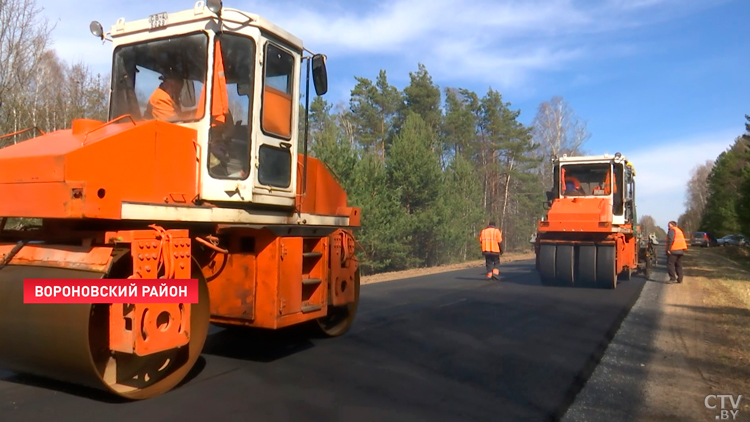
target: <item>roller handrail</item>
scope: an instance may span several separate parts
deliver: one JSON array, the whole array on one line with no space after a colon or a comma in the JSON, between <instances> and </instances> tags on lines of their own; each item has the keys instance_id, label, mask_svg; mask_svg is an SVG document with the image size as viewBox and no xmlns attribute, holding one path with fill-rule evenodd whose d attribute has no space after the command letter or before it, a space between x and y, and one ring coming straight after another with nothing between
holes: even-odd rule
<instances>
[{"instance_id":1,"label":"roller handrail","mask_svg":"<svg viewBox=\"0 0 750 422\"><path fill-rule=\"evenodd\" d=\"M84 136L83 145L85 145L89 134L90 134L109 125L126 118L130 119L134 126L134 127L138 125L137 124L133 118L128 114L126 114L118 117L103 124L93 129L88 131Z\"/></svg>"},{"instance_id":2,"label":"roller handrail","mask_svg":"<svg viewBox=\"0 0 750 422\"><path fill-rule=\"evenodd\" d=\"M21 134L31 130L35 129L43 135L47 134L36 126L32 126L22 130L1 136L0 135L0 140L13 136Z\"/></svg>"}]
</instances>

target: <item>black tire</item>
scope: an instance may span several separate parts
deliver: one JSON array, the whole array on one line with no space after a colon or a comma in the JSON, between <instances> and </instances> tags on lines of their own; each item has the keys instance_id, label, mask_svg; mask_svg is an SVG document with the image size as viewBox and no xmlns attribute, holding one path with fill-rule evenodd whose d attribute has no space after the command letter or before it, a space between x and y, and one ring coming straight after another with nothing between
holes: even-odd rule
<instances>
[{"instance_id":1,"label":"black tire","mask_svg":"<svg viewBox=\"0 0 750 422\"><path fill-rule=\"evenodd\" d=\"M541 283L545 285L555 285L556 253L556 246L554 245L545 244L540 247L538 263L539 267L539 272Z\"/></svg>"},{"instance_id":2,"label":"black tire","mask_svg":"<svg viewBox=\"0 0 750 422\"><path fill-rule=\"evenodd\" d=\"M615 249L614 245L601 245L597 247L597 267L596 271L597 279L597 285L602 288L612 289L616 289L617 284L616 261Z\"/></svg>"},{"instance_id":3,"label":"black tire","mask_svg":"<svg viewBox=\"0 0 750 422\"><path fill-rule=\"evenodd\" d=\"M572 245L557 245L556 256L555 277L557 282L571 286L575 284L575 247Z\"/></svg>"},{"instance_id":4,"label":"black tire","mask_svg":"<svg viewBox=\"0 0 750 422\"><path fill-rule=\"evenodd\" d=\"M579 247L578 260L578 270L579 284L587 286L596 286L597 250L596 246L592 245L584 245Z\"/></svg>"}]
</instances>

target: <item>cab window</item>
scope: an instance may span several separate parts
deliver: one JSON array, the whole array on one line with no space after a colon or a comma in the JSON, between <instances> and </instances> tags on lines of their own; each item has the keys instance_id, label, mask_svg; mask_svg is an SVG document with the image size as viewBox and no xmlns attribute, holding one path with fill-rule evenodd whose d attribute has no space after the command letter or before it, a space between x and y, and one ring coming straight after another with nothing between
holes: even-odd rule
<instances>
[{"instance_id":1,"label":"cab window","mask_svg":"<svg viewBox=\"0 0 750 422\"><path fill-rule=\"evenodd\" d=\"M212 125L209 135L209 172L212 177L219 179L246 179L250 172L252 88L255 54L255 41L251 38L235 34L223 33L218 36L216 44L217 49L214 66L214 87L211 108Z\"/></svg>"},{"instance_id":2,"label":"cab window","mask_svg":"<svg viewBox=\"0 0 750 422\"><path fill-rule=\"evenodd\" d=\"M193 122L203 117L202 105L197 97L197 93L202 91L206 83L208 44L208 36L204 33L193 33L120 46L114 51L111 103L109 119L127 114L136 120L148 120L155 119L173 122Z\"/></svg>"},{"instance_id":3,"label":"cab window","mask_svg":"<svg viewBox=\"0 0 750 422\"><path fill-rule=\"evenodd\" d=\"M292 130L293 92L293 83L294 59L291 54L269 42L266 46L264 65L262 116L262 128L265 133L287 139L291 138Z\"/></svg>"},{"instance_id":4,"label":"cab window","mask_svg":"<svg viewBox=\"0 0 750 422\"><path fill-rule=\"evenodd\" d=\"M563 196L607 196L611 193L610 189L611 165L604 163L602 164L570 164L562 167L562 190Z\"/></svg>"}]
</instances>

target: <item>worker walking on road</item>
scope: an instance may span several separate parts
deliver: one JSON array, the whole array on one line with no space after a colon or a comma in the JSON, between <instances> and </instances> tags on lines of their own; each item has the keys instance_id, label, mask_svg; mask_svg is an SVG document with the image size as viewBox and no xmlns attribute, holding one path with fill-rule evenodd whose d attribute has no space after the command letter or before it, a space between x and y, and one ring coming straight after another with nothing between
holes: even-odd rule
<instances>
[{"instance_id":1,"label":"worker walking on road","mask_svg":"<svg viewBox=\"0 0 750 422\"><path fill-rule=\"evenodd\" d=\"M488 227L483 229L480 235L480 241L483 255L485 256L486 261L487 279L499 279L499 258L502 253L502 233L495 225L495 221L490 221Z\"/></svg>"},{"instance_id":2,"label":"worker walking on road","mask_svg":"<svg viewBox=\"0 0 750 422\"><path fill-rule=\"evenodd\" d=\"M672 282L682 283L683 279L683 273L681 261L688 247L683 233L675 221L670 221L668 225L669 226L666 245L666 252L668 257L667 266L668 272L670 277L669 281Z\"/></svg>"}]
</instances>

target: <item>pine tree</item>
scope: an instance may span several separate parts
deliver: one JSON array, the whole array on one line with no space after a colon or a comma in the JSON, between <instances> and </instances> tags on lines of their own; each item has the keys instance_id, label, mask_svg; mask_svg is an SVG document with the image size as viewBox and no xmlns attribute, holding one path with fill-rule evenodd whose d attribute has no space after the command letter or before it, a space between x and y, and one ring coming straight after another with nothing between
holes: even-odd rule
<instances>
[{"instance_id":1,"label":"pine tree","mask_svg":"<svg viewBox=\"0 0 750 422\"><path fill-rule=\"evenodd\" d=\"M741 199L741 193L750 162L750 139L740 136L728 150L721 153L717 159L714 167L708 179L709 195L700 226L700 230L711 232L717 237L721 237L725 235L738 233L740 229L740 215L737 211L745 208L744 199Z\"/></svg>"},{"instance_id":2,"label":"pine tree","mask_svg":"<svg viewBox=\"0 0 750 422\"><path fill-rule=\"evenodd\" d=\"M399 193L400 204L407 216L406 232L410 237L410 243L412 251L419 264L429 263L435 259L436 238L435 234L439 231L438 222L438 215L434 206L437 202L443 177L438 155L430 149L434 143L432 131L420 115L408 112L401 132L395 137L387 158L389 186Z\"/></svg>"},{"instance_id":3,"label":"pine tree","mask_svg":"<svg viewBox=\"0 0 750 422\"><path fill-rule=\"evenodd\" d=\"M441 95L440 88L434 84L431 76L427 70L425 64L419 63L417 72L410 72L410 84L404 88L404 104L400 111L398 125L398 129L400 129L408 116L409 112L419 115L433 133L437 134L442 120L442 112L440 108L441 100ZM431 149L434 150L436 145L431 145Z\"/></svg>"},{"instance_id":4,"label":"pine tree","mask_svg":"<svg viewBox=\"0 0 750 422\"><path fill-rule=\"evenodd\" d=\"M397 89L388 83L386 72L381 70L374 85L368 78L356 77L357 83L351 92L350 107L352 120L355 126L356 135L359 143L368 151L375 151L379 154L381 161L385 162L386 149L392 134L393 121L402 103L401 96Z\"/></svg>"},{"instance_id":5,"label":"pine tree","mask_svg":"<svg viewBox=\"0 0 750 422\"><path fill-rule=\"evenodd\" d=\"M358 241L364 249L364 253L361 259L361 266L363 274L385 271L401 270L409 267L413 260L413 255L406 232L406 216L404 210L399 203L398 193L389 186L386 167L375 153L366 153L357 164L353 174L351 186L349 190L351 203L361 208L362 221L361 228L358 232Z\"/></svg>"},{"instance_id":6,"label":"pine tree","mask_svg":"<svg viewBox=\"0 0 750 422\"><path fill-rule=\"evenodd\" d=\"M745 115L746 121L745 125L746 133L742 135L745 142L744 160L745 165L742 171L742 182L739 189L739 196L737 206L738 221L743 234L750 236L750 115Z\"/></svg>"},{"instance_id":7,"label":"pine tree","mask_svg":"<svg viewBox=\"0 0 750 422\"><path fill-rule=\"evenodd\" d=\"M453 155L454 157L460 154L467 154L467 149L473 144L476 131L476 118L467 102L471 100L463 95L464 90L449 89L446 89L446 112L443 123L441 133L443 148L444 151Z\"/></svg>"}]
</instances>

